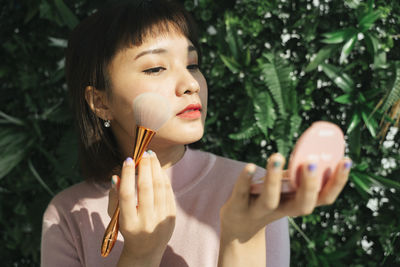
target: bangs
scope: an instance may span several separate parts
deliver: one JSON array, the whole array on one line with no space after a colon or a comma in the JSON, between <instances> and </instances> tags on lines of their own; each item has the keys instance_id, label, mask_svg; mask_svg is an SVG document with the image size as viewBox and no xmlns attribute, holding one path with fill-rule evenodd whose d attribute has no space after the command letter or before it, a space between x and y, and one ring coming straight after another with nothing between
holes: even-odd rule
<instances>
[{"instance_id":1,"label":"bangs","mask_svg":"<svg viewBox=\"0 0 400 267\"><path fill-rule=\"evenodd\" d=\"M93 15L79 27L74 35L82 48L81 52L87 57L94 59L91 67L92 71L88 80L89 84L101 90L111 87L107 69L113 58L119 51L130 47L139 46L149 37L154 37L172 32L181 34L190 40L200 54L198 43L196 26L193 20L187 11L181 6L174 1L164 0L142 0L140 1L123 1L109 8L105 8Z\"/></svg>"},{"instance_id":2,"label":"bangs","mask_svg":"<svg viewBox=\"0 0 400 267\"><path fill-rule=\"evenodd\" d=\"M181 6L177 5L173 2L167 1L149 1L144 0L139 2L126 2L117 7L118 11L111 12L114 16L110 22L109 31L106 35L108 40L106 42L111 50L106 53L112 57L120 50L128 47L139 46L144 42L146 38L155 37L173 32L181 34L190 40L198 50L197 35L195 25L191 18Z\"/></svg>"},{"instance_id":3,"label":"bangs","mask_svg":"<svg viewBox=\"0 0 400 267\"><path fill-rule=\"evenodd\" d=\"M197 36L197 30L193 19L183 6L173 0L131 0L129 1L111 1L109 5L85 19L71 32L66 53L66 77L71 99L71 103L75 113L76 123L80 133L80 139L81 149L80 153L82 170L86 178L97 177L107 178L123 159L121 153L116 149L117 144L111 131L103 126L102 121L90 108L85 99L85 89L90 86L110 94L112 90L112 83L108 72L108 68L114 57L119 51L130 47L139 46L145 42L147 38L155 37L171 33L180 34L190 40L195 47L201 59Z\"/></svg>"},{"instance_id":4,"label":"bangs","mask_svg":"<svg viewBox=\"0 0 400 267\"><path fill-rule=\"evenodd\" d=\"M185 18L181 16L176 16L172 18L164 17L159 17L151 19L145 18L143 19L144 25L136 25L132 23L128 20L124 21L124 26L126 30L121 31L119 38L116 38L119 40L115 47L117 48L117 50L123 49L128 47L139 46L143 44L147 38L153 38L158 37L162 35L166 35L170 33L176 33L181 34L190 40L197 47L195 33L192 33L189 29L191 28Z\"/></svg>"}]
</instances>

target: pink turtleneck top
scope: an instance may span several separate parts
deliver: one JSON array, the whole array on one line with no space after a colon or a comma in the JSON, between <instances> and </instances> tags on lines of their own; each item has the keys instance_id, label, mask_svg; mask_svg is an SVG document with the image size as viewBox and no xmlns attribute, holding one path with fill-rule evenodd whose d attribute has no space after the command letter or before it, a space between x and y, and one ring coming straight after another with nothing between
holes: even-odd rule
<instances>
[{"instance_id":1,"label":"pink turtleneck top","mask_svg":"<svg viewBox=\"0 0 400 267\"><path fill-rule=\"evenodd\" d=\"M160 266L183 267L213 267L217 266L219 246L219 211L230 195L234 184L245 163L223 158L210 153L195 150L187 149L182 159L170 168L166 170L171 180L177 204L176 225L172 236L164 255ZM66 189L55 196L48 206L44 214L41 249L41 266L45 267L116 266L123 246L123 238L120 233L111 254L106 258L101 257L100 252L101 243L104 232L110 220L107 210L109 185L82 182ZM287 218L283 218L266 226L267 267L289 266L290 258L289 236ZM255 177L262 177L265 173L264 169L258 168Z\"/></svg>"}]
</instances>

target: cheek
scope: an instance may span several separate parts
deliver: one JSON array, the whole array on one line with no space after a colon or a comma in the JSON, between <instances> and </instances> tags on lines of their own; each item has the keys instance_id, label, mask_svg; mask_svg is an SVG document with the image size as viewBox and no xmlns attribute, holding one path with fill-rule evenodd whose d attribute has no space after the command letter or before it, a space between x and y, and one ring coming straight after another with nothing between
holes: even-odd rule
<instances>
[{"instance_id":1,"label":"cheek","mask_svg":"<svg viewBox=\"0 0 400 267\"><path fill-rule=\"evenodd\" d=\"M199 96L201 100L202 106L203 111L205 116L207 112L208 98L208 90L207 83L204 77L203 77L199 84L200 84L200 89Z\"/></svg>"},{"instance_id":2,"label":"cheek","mask_svg":"<svg viewBox=\"0 0 400 267\"><path fill-rule=\"evenodd\" d=\"M116 119L117 119L122 116L122 117L126 118L126 116L133 116L133 101L134 99L140 92L137 93L133 91L128 91L126 92L117 92L113 95L112 102L112 112L116 114L115 115Z\"/></svg>"},{"instance_id":3,"label":"cheek","mask_svg":"<svg viewBox=\"0 0 400 267\"><path fill-rule=\"evenodd\" d=\"M113 96L112 97L112 109L118 112L119 116L120 115L128 114L133 115L133 105L134 99L138 96L143 93L150 92L157 92L157 88L160 86L155 86L154 84L143 81L139 79L133 79L133 78L126 81L121 80L118 84L118 86L115 86L112 91Z\"/></svg>"}]
</instances>

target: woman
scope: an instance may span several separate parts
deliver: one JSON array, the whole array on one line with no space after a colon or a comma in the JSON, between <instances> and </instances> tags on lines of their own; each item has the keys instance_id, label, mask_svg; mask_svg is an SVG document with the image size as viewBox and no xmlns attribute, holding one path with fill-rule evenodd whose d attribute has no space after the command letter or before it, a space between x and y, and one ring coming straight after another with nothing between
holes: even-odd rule
<instances>
[{"instance_id":1,"label":"woman","mask_svg":"<svg viewBox=\"0 0 400 267\"><path fill-rule=\"evenodd\" d=\"M207 109L207 83L199 68L200 57L194 24L182 7L170 1L132 1L112 6L94 14L80 24L72 33L68 46L66 66L67 82L71 94L81 141L81 168L86 181L71 187L58 194L49 205L44 215L42 239L42 266L217 266L289 266L289 236L286 216L296 216L311 213L315 206L333 203L347 181L350 159L342 159L334 175L318 194L320 178L315 175L317 167L313 161L302 167L299 187L293 198L280 200L280 190L284 158L277 153L270 157L265 170L254 165L219 157L209 153L189 149L186 145L197 141L202 137ZM169 100L174 114L157 133L140 163L137 182L140 205L136 209L135 176L134 163L130 157L133 149L135 122L131 105L134 98L143 92L157 92ZM104 232L118 199L120 207L120 234L113 250L107 258L100 257L100 246ZM249 194L252 177L261 177L265 174L263 191L258 197Z\"/></svg>"}]
</instances>

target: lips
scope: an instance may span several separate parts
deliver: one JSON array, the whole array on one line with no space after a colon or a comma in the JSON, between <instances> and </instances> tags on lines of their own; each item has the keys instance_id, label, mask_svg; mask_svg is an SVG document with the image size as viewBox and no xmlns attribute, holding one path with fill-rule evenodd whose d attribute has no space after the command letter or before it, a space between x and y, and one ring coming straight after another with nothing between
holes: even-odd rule
<instances>
[{"instance_id":1,"label":"lips","mask_svg":"<svg viewBox=\"0 0 400 267\"><path fill-rule=\"evenodd\" d=\"M178 113L177 112L177 116L181 118L192 119L196 119L200 117L201 117L201 111L202 107L201 104L190 104Z\"/></svg>"}]
</instances>

